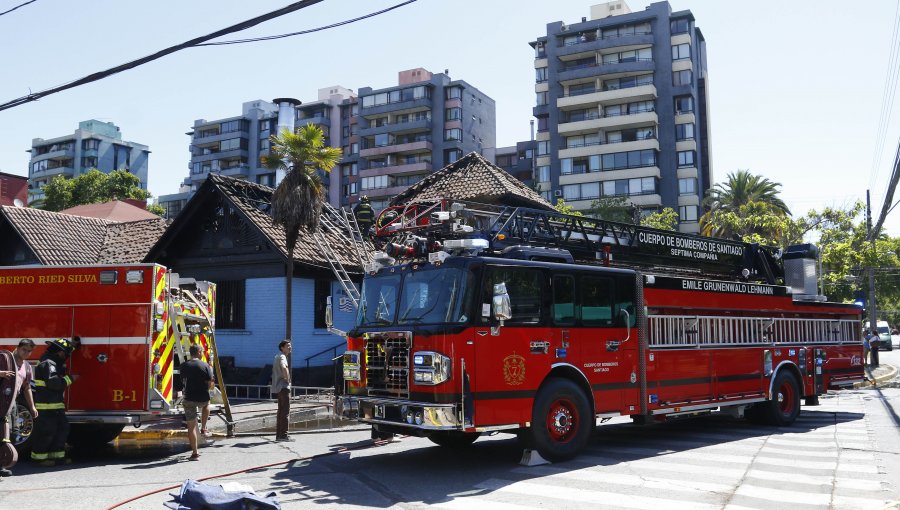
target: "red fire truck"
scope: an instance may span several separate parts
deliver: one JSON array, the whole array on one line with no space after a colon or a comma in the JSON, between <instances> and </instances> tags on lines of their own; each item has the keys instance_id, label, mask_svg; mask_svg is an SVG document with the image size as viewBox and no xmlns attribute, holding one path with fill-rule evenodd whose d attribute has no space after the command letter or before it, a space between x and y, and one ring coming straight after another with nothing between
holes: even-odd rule
<instances>
[{"instance_id":1,"label":"red fire truck","mask_svg":"<svg viewBox=\"0 0 900 510\"><path fill-rule=\"evenodd\" d=\"M374 436L398 433L425 436L440 445L456 447L472 443L482 432L516 432L527 445L549 460L569 459L585 447L596 421L626 415L640 423L721 410L765 424L790 425L798 416L802 399L812 406L824 392L863 380L860 307L828 302L817 291L815 246L803 245L781 252L770 248L538 210L439 202L412 206L382 222L376 235L384 247L364 277L356 327L348 333L348 351L343 355L344 409L358 412L358 419L373 426Z\"/></svg>"},{"instance_id":2,"label":"red fire truck","mask_svg":"<svg viewBox=\"0 0 900 510\"><path fill-rule=\"evenodd\" d=\"M36 362L46 349L45 341L60 337L73 338L78 346L68 364L69 372L81 376L66 392L66 410L71 423L70 444L95 444L111 441L129 424L136 427L159 420L180 418L177 367L187 357L190 343L203 345L206 360L214 360L214 318L215 284L180 278L162 266L151 264L121 265L0 267L0 345L12 350L22 338L31 338L36 344L32 362ZM13 439L22 448L27 448L34 421L24 405L17 408Z\"/></svg>"}]
</instances>

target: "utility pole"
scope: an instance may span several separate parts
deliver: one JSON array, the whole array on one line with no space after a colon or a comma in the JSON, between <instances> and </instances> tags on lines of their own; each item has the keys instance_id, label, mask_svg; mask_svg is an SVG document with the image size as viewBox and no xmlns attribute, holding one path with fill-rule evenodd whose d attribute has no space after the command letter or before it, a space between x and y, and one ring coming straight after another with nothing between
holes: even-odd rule
<instances>
[{"instance_id":1,"label":"utility pole","mask_svg":"<svg viewBox=\"0 0 900 510\"><path fill-rule=\"evenodd\" d=\"M875 294L875 272L871 262L868 268L869 290L869 329L873 330L877 328L877 308ZM866 219L867 235L871 243L872 257L870 261L874 259L876 247L876 243L875 236L872 235L872 219L870 197L870 193L867 189L866 212Z\"/></svg>"}]
</instances>

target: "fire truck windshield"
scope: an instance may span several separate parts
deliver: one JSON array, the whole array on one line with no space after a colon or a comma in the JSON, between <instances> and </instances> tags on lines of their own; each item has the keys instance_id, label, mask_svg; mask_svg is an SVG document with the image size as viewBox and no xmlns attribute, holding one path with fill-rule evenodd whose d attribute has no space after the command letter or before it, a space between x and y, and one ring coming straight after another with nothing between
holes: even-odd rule
<instances>
[{"instance_id":1,"label":"fire truck windshield","mask_svg":"<svg viewBox=\"0 0 900 510\"><path fill-rule=\"evenodd\" d=\"M357 322L359 326L458 323L468 322L466 303L470 301L469 296L474 288L474 278L471 272L458 268L448 268L430 268L412 272L371 277L364 280Z\"/></svg>"}]
</instances>

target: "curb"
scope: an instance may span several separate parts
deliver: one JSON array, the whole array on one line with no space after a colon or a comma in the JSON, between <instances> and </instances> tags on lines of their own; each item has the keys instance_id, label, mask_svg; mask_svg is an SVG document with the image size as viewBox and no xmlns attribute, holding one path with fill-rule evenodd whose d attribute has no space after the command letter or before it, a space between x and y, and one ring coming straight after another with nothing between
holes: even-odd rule
<instances>
[{"instance_id":1,"label":"curb","mask_svg":"<svg viewBox=\"0 0 900 510\"><path fill-rule=\"evenodd\" d=\"M892 365L886 364L882 364L882 366L886 366L890 369L885 373L870 379L868 371L866 373L866 380L860 383L856 383L852 386L854 389L876 387L880 384L890 380L897 376L898 368Z\"/></svg>"},{"instance_id":2,"label":"curb","mask_svg":"<svg viewBox=\"0 0 900 510\"><path fill-rule=\"evenodd\" d=\"M187 432L186 428L173 429L169 428L126 428L119 434L118 439L161 440L171 438L187 438ZM293 410L289 415L288 420L289 425L303 424L331 416L330 407L323 405L321 406ZM263 414L235 421L235 432L245 432L256 431L269 428L274 428L276 418L273 410L272 414ZM211 415L208 426L212 434L208 438L218 439L227 437L225 423Z\"/></svg>"}]
</instances>

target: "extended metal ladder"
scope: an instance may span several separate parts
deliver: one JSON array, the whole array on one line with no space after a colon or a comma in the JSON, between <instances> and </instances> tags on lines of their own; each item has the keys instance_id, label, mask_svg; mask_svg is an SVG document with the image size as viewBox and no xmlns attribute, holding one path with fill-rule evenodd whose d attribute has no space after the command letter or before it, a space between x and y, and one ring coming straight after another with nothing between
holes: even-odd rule
<instances>
[{"instance_id":1,"label":"extended metal ladder","mask_svg":"<svg viewBox=\"0 0 900 510\"><path fill-rule=\"evenodd\" d=\"M342 208L338 209L327 203L325 203L320 220L320 228L316 231L314 238L320 250L324 255L332 270L345 293L352 300L354 307L359 307L360 293L341 260L339 255L329 243L325 234L329 233L349 240L352 253L361 268L363 267L372 250L360 230L355 217L352 212Z\"/></svg>"}]
</instances>

